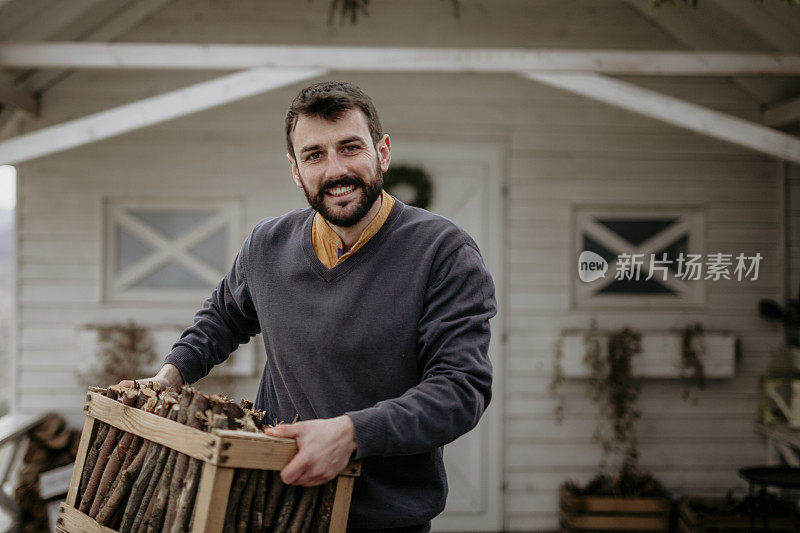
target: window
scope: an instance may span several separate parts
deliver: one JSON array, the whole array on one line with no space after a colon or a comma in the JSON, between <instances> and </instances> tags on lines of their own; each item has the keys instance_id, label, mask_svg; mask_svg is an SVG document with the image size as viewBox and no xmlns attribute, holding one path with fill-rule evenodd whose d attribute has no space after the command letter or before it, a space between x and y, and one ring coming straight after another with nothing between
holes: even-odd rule
<instances>
[{"instance_id":1,"label":"window","mask_svg":"<svg viewBox=\"0 0 800 533\"><path fill-rule=\"evenodd\" d=\"M583 308L606 307L679 307L700 306L705 303L705 285L703 279L693 279L685 274L686 260L704 254L704 217L700 209L669 209L647 208L637 209L581 208L575 210L575 226L574 266L570 271L575 274L580 254L587 251L601 257L609 266L604 276L585 283L576 272L572 283L575 306Z\"/></svg>"},{"instance_id":2,"label":"window","mask_svg":"<svg viewBox=\"0 0 800 533\"><path fill-rule=\"evenodd\" d=\"M106 206L105 299L113 301L193 301L206 298L228 271L243 239L239 233L239 207L237 202L209 200L199 201L135 201L109 200Z\"/></svg>"}]
</instances>

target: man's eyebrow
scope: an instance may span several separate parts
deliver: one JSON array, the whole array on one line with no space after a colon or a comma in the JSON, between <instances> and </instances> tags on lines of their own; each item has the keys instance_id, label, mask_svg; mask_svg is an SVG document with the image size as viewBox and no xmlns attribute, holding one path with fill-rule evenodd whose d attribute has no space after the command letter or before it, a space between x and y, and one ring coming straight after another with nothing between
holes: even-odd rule
<instances>
[{"instance_id":1,"label":"man's eyebrow","mask_svg":"<svg viewBox=\"0 0 800 533\"><path fill-rule=\"evenodd\" d=\"M320 148L320 146L318 145L309 145L307 146L302 148L300 152L300 153L304 153L310 151L316 150Z\"/></svg>"},{"instance_id":2,"label":"man's eyebrow","mask_svg":"<svg viewBox=\"0 0 800 533\"><path fill-rule=\"evenodd\" d=\"M348 144L354 142L358 142L362 144L366 144L366 141L362 137L358 136L352 136L338 141L338 145L343 145ZM304 146L300 151L301 154L311 151L317 150L321 148L321 146L317 144L313 145Z\"/></svg>"}]
</instances>

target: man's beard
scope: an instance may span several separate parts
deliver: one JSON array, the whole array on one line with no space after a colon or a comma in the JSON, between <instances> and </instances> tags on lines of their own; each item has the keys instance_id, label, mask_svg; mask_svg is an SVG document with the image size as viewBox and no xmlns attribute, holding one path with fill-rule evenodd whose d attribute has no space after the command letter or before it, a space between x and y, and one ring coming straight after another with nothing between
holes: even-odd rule
<instances>
[{"instance_id":1,"label":"man's beard","mask_svg":"<svg viewBox=\"0 0 800 533\"><path fill-rule=\"evenodd\" d=\"M304 184L303 189L310 206L322 216L328 222L339 227L352 227L361 221L381 194L383 183L382 173L379 165L376 161L375 174L369 184L356 175L350 175L325 184L313 197ZM325 205L326 191L341 186L347 186L354 185L360 188L363 192L361 200L354 211L348 215L336 215Z\"/></svg>"}]
</instances>

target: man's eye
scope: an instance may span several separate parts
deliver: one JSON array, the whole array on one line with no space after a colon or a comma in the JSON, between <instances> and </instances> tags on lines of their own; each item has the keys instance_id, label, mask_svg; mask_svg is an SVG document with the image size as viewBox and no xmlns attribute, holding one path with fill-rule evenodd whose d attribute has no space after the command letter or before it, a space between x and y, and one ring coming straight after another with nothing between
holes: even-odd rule
<instances>
[{"instance_id":1,"label":"man's eye","mask_svg":"<svg viewBox=\"0 0 800 533\"><path fill-rule=\"evenodd\" d=\"M309 160L316 160L320 158L321 157L321 153L319 152L314 152L310 154L309 154L306 159Z\"/></svg>"},{"instance_id":2,"label":"man's eye","mask_svg":"<svg viewBox=\"0 0 800 533\"><path fill-rule=\"evenodd\" d=\"M357 151L358 147L359 146L353 145L348 145L344 147L344 151L347 152L351 153Z\"/></svg>"}]
</instances>

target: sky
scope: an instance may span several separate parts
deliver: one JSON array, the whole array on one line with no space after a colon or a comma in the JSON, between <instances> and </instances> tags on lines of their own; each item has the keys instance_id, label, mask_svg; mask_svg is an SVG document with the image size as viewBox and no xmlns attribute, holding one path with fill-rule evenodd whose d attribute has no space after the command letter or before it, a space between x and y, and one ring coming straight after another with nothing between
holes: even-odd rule
<instances>
[{"instance_id":1,"label":"sky","mask_svg":"<svg viewBox=\"0 0 800 533\"><path fill-rule=\"evenodd\" d=\"M0 209L14 209L16 197L16 170L13 166L7 165L0 165Z\"/></svg>"}]
</instances>

